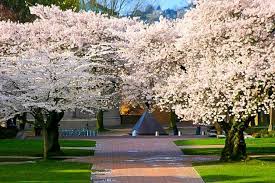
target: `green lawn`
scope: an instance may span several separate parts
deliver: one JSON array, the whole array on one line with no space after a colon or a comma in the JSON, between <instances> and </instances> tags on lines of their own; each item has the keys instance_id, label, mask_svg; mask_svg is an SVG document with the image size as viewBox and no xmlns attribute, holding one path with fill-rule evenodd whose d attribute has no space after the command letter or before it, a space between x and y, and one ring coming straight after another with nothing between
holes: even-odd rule
<instances>
[{"instance_id":1,"label":"green lawn","mask_svg":"<svg viewBox=\"0 0 275 183\"><path fill-rule=\"evenodd\" d=\"M183 140L179 140L175 141L175 144L178 146L193 145L223 145L225 141L225 139L209 138L205 138L207 139L195 139Z\"/></svg>"},{"instance_id":2,"label":"green lawn","mask_svg":"<svg viewBox=\"0 0 275 183\"><path fill-rule=\"evenodd\" d=\"M246 141L248 154L252 155L259 154L275 154L275 138L258 138L254 139L247 139ZM181 146L182 145L195 145L193 146L200 145L223 145L224 143L224 139L218 139L211 138L207 139L201 139L181 140L175 141L176 144ZM182 149L183 153L187 155L220 155L221 153L222 148L184 148L186 149Z\"/></svg>"},{"instance_id":3,"label":"green lawn","mask_svg":"<svg viewBox=\"0 0 275 183\"><path fill-rule=\"evenodd\" d=\"M6 139L4 140L0 140L0 156L29 156L42 156L43 148L43 144L42 140L20 140L10 139ZM61 140L59 144L63 147L88 147L95 146L95 142L93 141L73 140ZM94 151L84 150L69 149L65 149L61 151L63 151L65 156L85 156L92 155Z\"/></svg>"},{"instance_id":4,"label":"green lawn","mask_svg":"<svg viewBox=\"0 0 275 183\"><path fill-rule=\"evenodd\" d=\"M96 143L95 141L81 140L60 140L60 145L63 147L92 147L90 146L95 147Z\"/></svg>"},{"instance_id":5,"label":"green lawn","mask_svg":"<svg viewBox=\"0 0 275 183\"><path fill-rule=\"evenodd\" d=\"M175 141L175 144L179 146L190 145L223 145L225 141L225 139L209 138L205 138L207 139L197 139L183 140L179 140ZM247 139L245 140L247 144L251 144L268 143L274 143L275 146L275 138L250 138L252 139Z\"/></svg>"},{"instance_id":6,"label":"green lawn","mask_svg":"<svg viewBox=\"0 0 275 183\"><path fill-rule=\"evenodd\" d=\"M247 162L234 162L229 163L219 162L198 163L192 164L195 168L202 177L206 183L233 183L231 182L238 183L275 183L275 158L261 158L257 159L251 160Z\"/></svg>"},{"instance_id":7,"label":"green lawn","mask_svg":"<svg viewBox=\"0 0 275 183\"><path fill-rule=\"evenodd\" d=\"M265 183L275 183L275 157L271 158L261 158L255 159L245 162L232 162L228 163L220 162L212 162L194 163L193 165L198 172L202 177L206 183ZM275 154L275 138L258 138L254 139L246 139L247 149L248 154ZM201 139L179 140L175 142L178 146L191 145L224 145L224 139L208 138L206 139ZM194 148L190 149L186 148L181 150L188 155L220 155L222 148Z\"/></svg>"},{"instance_id":8,"label":"green lawn","mask_svg":"<svg viewBox=\"0 0 275 183\"><path fill-rule=\"evenodd\" d=\"M51 160L46 161L39 161L35 163L28 164L10 165L0 165L0 182L3 183L61 183L90 183L91 166L90 164L80 163L73 163Z\"/></svg>"},{"instance_id":9,"label":"green lawn","mask_svg":"<svg viewBox=\"0 0 275 183\"><path fill-rule=\"evenodd\" d=\"M46 160L48 161L26 159L22 158L17 159L7 158L0 158L0 162L11 162L30 161L34 161L34 163L0 165L0 183L25 183L29 182L34 183L88 183L90 182L91 164L70 162L64 162L60 160ZM0 140L0 156L42 156L43 146L42 140L21 140L9 139L7 140ZM88 147L95 146L95 141L71 140L61 140L59 144L63 147ZM63 149L64 156L86 156L93 155L93 151L87 150L67 149Z\"/></svg>"},{"instance_id":10,"label":"green lawn","mask_svg":"<svg viewBox=\"0 0 275 183\"><path fill-rule=\"evenodd\" d=\"M220 155L222 150L222 148L207 148L189 149L185 148L187 149L182 149L183 153L186 155ZM258 155L267 154L275 154L275 146L271 147L268 145L260 145L258 146L248 146L247 149L247 153L250 155L255 155L260 154Z\"/></svg>"}]
</instances>

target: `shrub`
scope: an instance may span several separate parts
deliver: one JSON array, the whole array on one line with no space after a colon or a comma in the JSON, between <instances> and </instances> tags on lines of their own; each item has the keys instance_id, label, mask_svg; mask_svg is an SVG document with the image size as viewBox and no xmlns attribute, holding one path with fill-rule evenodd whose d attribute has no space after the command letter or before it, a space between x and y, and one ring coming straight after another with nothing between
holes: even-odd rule
<instances>
[{"instance_id":1,"label":"shrub","mask_svg":"<svg viewBox=\"0 0 275 183\"><path fill-rule=\"evenodd\" d=\"M18 129L16 128L9 129L7 128L0 127L0 139L4 139L17 137L16 136L16 135L18 131Z\"/></svg>"},{"instance_id":2,"label":"shrub","mask_svg":"<svg viewBox=\"0 0 275 183\"><path fill-rule=\"evenodd\" d=\"M254 132L252 135L253 137L258 138L262 138L275 137L275 131L268 132L268 130L266 129L262 130L257 131L259 132Z\"/></svg>"}]
</instances>

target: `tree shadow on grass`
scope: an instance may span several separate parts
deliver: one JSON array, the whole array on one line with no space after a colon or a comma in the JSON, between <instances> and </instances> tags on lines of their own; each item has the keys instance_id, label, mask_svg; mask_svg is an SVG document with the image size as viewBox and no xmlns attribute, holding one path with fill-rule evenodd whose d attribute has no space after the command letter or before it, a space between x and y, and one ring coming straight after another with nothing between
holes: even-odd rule
<instances>
[{"instance_id":1,"label":"tree shadow on grass","mask_svg":"<svg viewBox=\"0 0 275 183\"><path fill-rule=\"evenodd\" d=\"M222 161L209 161L205 162L196 162L191 164L194 166L206 166L210 165L209 166L213 165L217 166L222 165L229 165L238 164L241 162L237 161L224 162Z\"/></svg>"},{"instance_id":2,"label":"tree shadow on grass","mask_svg":"<svg viewBox=\"0 0 275 183\"><path fill-rule=\"evenodd\" d=\"M192 148L189 149L185 148L187 149L182 149L183 154L188 155L220 155L222 150L222 148L196 148L192 149ZM249 147L248 145L247 149L247 153L250 155L261 154L275 154L275 146L273 147L264 146L260 147Z\"/></svg>"},{"instance_id":3,"label":"tree shadow on grass","mask_svg":"<svg viewBox=\"0 0 275 183\"><path fill-rule=\"evenodd\" d=\"M271 162L275 162L275 157L261 157L257 158L254 158L257 160Z\"/></svg>"},{"instance_id":4,"label":"tree shadow on grass","mask_svg":"<svg viewBox=\"0 0 275 183\"><path fill-rule=\"evenodd\" d=\"M267 181L246 181L246 183L267 183ZM275 183L275 181L271 182L268 183Z\"/></svg>"},{"instance_id":5,"label":"tree shadow on grass","mask_svg":"<svg viewBox=\"0 0 275 183\"><path fill-rule=\"evenodd\" d=\"M51 160L45 161L37 161L36 163L28 164L21 164L15 165L11 164L4 167L0 167L0 171L1 183L9 182L18 183L36 182L59 183L83 183L89 181L91 172L91 164L74 163L66 162Z\"/></svg>"},{"instance_id":6,"label":"tree shadow on grass","mask_svg":"<svg viewBox=\"0 0 275 183\"><path fill-rule=\"evenodd\" d=\"M228 180L232 181L232 182L244 179L246 179L257 178L254 176L238 176L222 175L208 175L201 177L203 178L205 182L218 182Z\"/></svg>"},{"instance_id":7,"label":"tree shadow on grass","mask_svg":"<svg viewBox=\"0 0 275 183\"><path fill-rule=\"evenodd\" d=\"M248 154L275 154L275 146L273 147L264 147L266 146L258 147L249 147L248 145L247 150Z\"/></svg>"},{"instance_id":8,"label":"tree shadow on grass","mask_svg":"<svg viewBox=\"0 0 275 183\"><path fill-rule=\"evenodd\" d=\"M203 148L193 149L189 149L185 148L187 149L182 149L183 154L186 155L219 155L221 154L222 148Z\"/></svg>"}]
</instances>

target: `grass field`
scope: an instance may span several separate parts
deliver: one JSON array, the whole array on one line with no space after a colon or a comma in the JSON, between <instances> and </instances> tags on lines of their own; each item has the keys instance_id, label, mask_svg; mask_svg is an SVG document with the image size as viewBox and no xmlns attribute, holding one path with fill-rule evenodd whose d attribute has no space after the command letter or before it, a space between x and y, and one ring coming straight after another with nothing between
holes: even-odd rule
<instances>
[{"instance_id":1,"label":"grass field","mask_svg":"<svg viewBox=\"0 0 275 183\"><path fill-rule=\"evenodd\" d=\"M222 148L191 148L186 149L182 149L182 150L185 155L217 155L219 156L221 154ZM270 154L274 154L275 156L275 146L271 147L268 145L250 146L248 144L247 151L248 155L257 155Z\"/></svg>"},{"instance_id":2,"label":"grass field","mask_svg":"<svg viewBox=\"0 0 275 183\"><path fill-rule=\"evenodd\" d=\"M260 158L254 159L244 162L232 162L228 163L216 161L212 162L192 163L194 167L204 180L207 183L275 183L275 157L269 157L267 158ZM254 139L246 139L247 149L248 154L275 154L275 138L258 138ZM179 146L184 146L215 145L224 145L224 139L208 138L206 139L198 139L182 140L174 141ZM223 147L219 148L188 148L182 149L183 153L187 155L220 155L222 148Z\"/></svg>"},{"instance_id":3,"label":"grass field","mask_svg":"<svg viewBox=\"0 0 275 183\"><path fill-rule=\"evenodd\" d=\"M13 164L0 166L0 182L3 183L90 183L91 168L91 164L79 163L72 163L60 161L52 160L47 161L38 161L34 163L23 164L11 165Z\"/></svg>"},{"instance_id":4,"label":"grass field","mask_svg":"<svg viewBox=\"0 0 275 183\"><path fill-rule=\"evenodd\" d=\"M0 140L0 156L42 156L43 148L43 144L42 140L20 140L10 139L6 139L4 140ZM94 141L74 140L60 140L60 143L61 147L88 147L95 146L95 142ZM65 149L61 151L63 151L65 156L86 156L93 155L93 151L85 150L69 149Z\"/></svg>"},{"instance_id":5,"label":"grass field","mask_svg":"<svg viewBox=\"0 0 275 183\"><path fill-rule=\"evenodd\" d=\"M225 143L225 139L209 138L205 138L207 139L197 139L183 140L179 140L175 141L175 144L179 146L190 145L223 145ZM275 138L252 138L250 139L246 139L246 144L254 144L265 143L271 144L269 143L274 143L275 146Z\"/></svg>"},{"instance_id":6,"label":"grass field","mask_svg":"<svg viewBox=\"0 0 275 183\"><path fill-rule=\"evenodd\" d=\"M246 139L247 148L247 152L249 155L262 154L275 154L275 138L255 138L251 139ZM189 146L189 145L193 146L204 145L223 145L224 143L224 139L206 138L208 139L201 139L181 140L175 141L176 145L181 146L185 146L183 145ZM220 155L222 148L223 147L219 148L186 148L182 149L183 153L187 155Z\"/></svg>"},{"instance_id":7,"label":"grass field","mask_svg":"<svg viewBox=\"0 0 275 183\"><path fill-rule=\"evenodd\" d=\"M206 163L194 164L193 165L198 172L202 177L206 183L275 183L275 158L260 158L258 159L251 160L247 162L233 162L229 163L219 162L210 162Z\"/></svg>"},{"instance_id":8,"label":"grass field","mask_svg":"<svg viewBox=\"0 0 275 183\"><path fill-rule=\"evenodd\" d=\"M0 157L0 182L3 183L70 183L90 183L91 168L91 164L87 163L65 162L61 160L53 160L53 159L45 161L41 160L35 160L20 158L12 158ZM42 156L43 148L43 144L42 140L18 140L11 139L7 140L0 140L0 156ZM61 147L88 147L95 146L95 141L71 140L60 140ZM93 151L87 150L67 149L63 149L64 156L86 156L93 155ZM9 164L1 165L1 162L21 162L23 161L33 161L33 163L15 164Z\"/></svg>"}]
</instances>

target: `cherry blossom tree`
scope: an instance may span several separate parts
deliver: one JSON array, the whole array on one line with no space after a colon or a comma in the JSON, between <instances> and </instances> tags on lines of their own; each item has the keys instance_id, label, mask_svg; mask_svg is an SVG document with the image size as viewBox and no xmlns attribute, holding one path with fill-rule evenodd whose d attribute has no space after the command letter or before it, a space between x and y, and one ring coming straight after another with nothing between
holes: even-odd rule
<instances>
[{"instance_id":1,"label":"cherry blossom tree","mask_svg":"<svg viewBox=\"0 0 275 183\"><path fill-rule=\"evenodd\" d=\"M254 119L254 117L259 110L268 113L269 109L274 107L274 67L275 57L274 53L275 13L275 2L255 0L251 1L243 0L236 0L232 1L222 0L209 0L207 1L199 1L195 8L188 12L178 25L182 33L182 37L177 41L177 45L179 61L178 64L185 66L186 72L178 72L173 76L167 78L166 85L160 85L155 88L160 105L165 107L172 104L177 114L183 118L195 120L196 123L211 124L218 122L226 134L226 139L225 146L222 152L221 159L226 161L231 160L239 160L247 157L243 132Z\"/></svg>"},{"instance_id":2,"label":"cherry blossom tree","mask_svg":"<svg viewBox=\"0 0 275 183\"><path fill-rule=\"evenodd\" d=\"M24 112L30 112L38 122L44 126L47 130L49 142L47 151L59 151L60 149L58 142L58 124L63 116L63 111L76 108L79 108L90 112L105 109L112 107L118 103L118 95L120 79L119 74L123 65L123 61L119 55L119 50L120 46L124 45L124 34L127 26L135 25L136 21L128 19L107 18L103 15L83 12L79 13L72 12L71 10L63 11L56 7L48 7L38 6L31 9L32 13L40 18L32 23L19 24L8 22L1 22L0 35L0 48L1 80L5 81L0 84L0 96L2 105L1 112L6 118Z\"/></svg>"},{"instance_id":3,"label":"cherry blossom tree","mask_svg":"<svg viewBox=\"0 0 275 183\"><path fill-rule=\"evenodd\" d=\"M124 82L124 86L123 91L124 100L133 105L137 105L144 106L147 102L150 107L155 107L154 95L155 95L152 89L156 83L161 83L163 78L168 75L167 70L172 69L178 66L174 64L173 65L174 59L169 57L168 53L173 50L175 50L175 46L174 46L177 35L177 32L174 28L175 22L164 19L161 19L161 21L154 24L148 25L144 24L137 29L129 29L126 33L129 42L127 46L122 53L127 61L126 66L125 64L126 69L123 78Z\"/></svg>"},{"instance_id":4,"label":"cherry blossom tree","mask_svg":"<svg viewBox=\"0 0 275 183\"><path fill-rule=\"evenodd\" d=\"M181 68L176 64L173 52L175 51L175 42L179 35L179 33L175 26L178 21L172 21L162 18L160 21L153 24L140 26L139 29L131 29L127 31L127 36L129 41L127 47L123 52L127 61L125 75L122 77L124 82L122 93L124 102L125 102L134 106L139 106L153 110L157 107L155 97L154 86L158 83L163 84L162 80L170 75ZM172 118L171 128L176 128L175 117L171 114ZM169 112L172 108L168 108Z\"/></svg>"}]
</instances>

